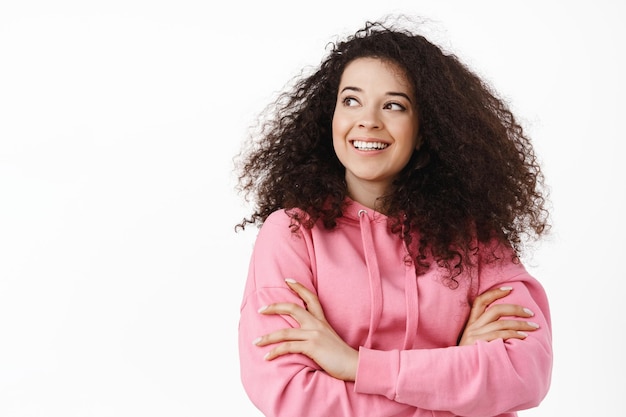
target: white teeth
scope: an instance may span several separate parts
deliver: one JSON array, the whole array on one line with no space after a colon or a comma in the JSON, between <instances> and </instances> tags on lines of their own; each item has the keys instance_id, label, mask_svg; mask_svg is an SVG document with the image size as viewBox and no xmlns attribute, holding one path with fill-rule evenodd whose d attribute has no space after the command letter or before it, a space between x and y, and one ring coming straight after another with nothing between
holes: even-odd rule
<instances>
[{"instance_id":1,"label":"white teeth","mask_svg":"<svg viewBox=\"0 0 626 417\"><path fill-rule=\"evenodd\" d=\"M380 142L369 142L356 140L354 141L353 142L353 146L358 149L361 150L379 150L388 147L388 144L387 144Z\"/></svg>"}]
</instances>

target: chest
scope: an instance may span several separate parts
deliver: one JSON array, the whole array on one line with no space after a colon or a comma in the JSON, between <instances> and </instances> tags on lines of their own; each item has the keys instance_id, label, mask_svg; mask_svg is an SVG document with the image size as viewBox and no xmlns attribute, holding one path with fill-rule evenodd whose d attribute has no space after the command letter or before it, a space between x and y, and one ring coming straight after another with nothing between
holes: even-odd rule
<instances>
[{"instance_id":1,"label":"chest","mask_svg":"<svg viewBox=\"0 0 626 417\"><path fill-rule=\"evenodd\" d=\"M407 263L406 250L403 243L397 236L378 231L373 233L369 242L364 242L360 235L341 234L342 242L338 242L338 236L333 237L334 246L317 242L313 267L313 271L319 298L328 320L336 331L352 346L357 347L364 343L370 332L374 331L372 338L378 346L373 347L388 349L401 348L406 332L414 332L413 348L428 348L449 346L455 344L469 314L468 292L462 276L459 288L451 289L443 281L446 271L435 266L427 274L417 277L412 263Z\"/></svg>"}]
</instances>

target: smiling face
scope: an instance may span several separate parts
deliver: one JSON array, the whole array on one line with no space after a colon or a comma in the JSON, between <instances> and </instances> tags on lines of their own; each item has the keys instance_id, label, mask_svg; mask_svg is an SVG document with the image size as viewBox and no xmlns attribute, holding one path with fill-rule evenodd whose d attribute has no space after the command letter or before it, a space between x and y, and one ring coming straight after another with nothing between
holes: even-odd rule
<instances>
[{"instance_id":1,"label":"smiling face","mask_svg":"<svg viewBox=\"0 0 626 417\"><path fill-rule=\"evenodd\" d=\"M393 63L374 58L358 58L347 65L344 71L340 82L332 125L334 151L346 170L346 180L350 197L360 203L373 208L376 199L385 193L392 181L408 162L412 154L419 146L418 134L419 126L415 95L412 87L401 68Z\"/></svg>"}]
</instances>

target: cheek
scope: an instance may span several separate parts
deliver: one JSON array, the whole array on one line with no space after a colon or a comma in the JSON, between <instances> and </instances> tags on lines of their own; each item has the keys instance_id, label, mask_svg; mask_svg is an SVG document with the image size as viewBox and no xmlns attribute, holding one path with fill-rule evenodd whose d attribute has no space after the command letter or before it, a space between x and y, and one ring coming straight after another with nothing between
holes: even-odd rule
<instances>
[{"instance_id":1,"label":"cheek","mask_svg":"<svg viewBox=\"0 0 626 417\"><path fill-rule=\"evenodd\" d=\"M405 131L407 132L406 135L406 139L408 143L410 143L412 148L414 149L418 149L421 145L421 141L419 131L419 127L414 124L409 124L408 126L407 124Z\"/></svg>"},{"instance_id":2,"label":"cheek","mask_svg":"<svg viewBox=\"0 0 626 417\"><path fill-rule=\"evenodd\" d=\"M346 125L341 119L333 118L332 125L332 135L333 149L336 155L342 164L346 162L344 158L347 152L347 148L349 145L346 141L346 139L348 132L346 128Z\"/></svg>"},{"instance_id":3,"label":"cheek","mask_svg":"<svg viewBox=\"0 0 626 417\"><path fill-rule=\"evenodd\" d=\"M332 133L333 145L335 149L335 152L340 151L346 146L346 139L350 129L347 129L346 124L339 119L333 119L332 126Z\"/></svg>"},{"instance_id":4,"label":"cheek","mask_svg":"<svg viewBox=\"0 0 626 417\"><path fill-rule=\"evenodd\" d=\"M351 120L355 117L349 113L351 112L346 112L345 109L340 108L336 108L332 120L332 128L333 136L343 136L347 135L349 131L353 124Z\"/></svg>"},{"instance_id":5,"label":"cheek","mask_svg":"<svg viewBox=\"0 0 626 417\"><path fill-rule=\"evenodd\" d=\"M337 135L341 135L344 129L345 122L344 121L340 115L335 114L335 115L332 120L332 128L333 138Z\"/></svg>"}]
</instances>

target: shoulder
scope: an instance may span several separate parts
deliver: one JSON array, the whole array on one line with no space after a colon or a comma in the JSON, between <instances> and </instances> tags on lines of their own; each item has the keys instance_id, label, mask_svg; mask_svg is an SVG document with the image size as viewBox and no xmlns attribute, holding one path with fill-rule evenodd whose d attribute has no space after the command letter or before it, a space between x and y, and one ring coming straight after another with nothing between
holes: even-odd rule
<instances>
[{"instance_id":1,"label":"shoulder","mask_svg":"<svg viewBox=\"0 0 626 417\"><path fill-rule=\"evenodd\" d=\"M478 264L482 280L508 278L528 276L528 272L519 256L509 242L495 239L483 244L479 244L478 249Z\"/></svg>"},{"instance_id":2,"label":"shoulder","mask_svg":"<svg viewBox=\"0 0 626 417\"><path fill-rule=\"evenodd\" d=\"M268 234L273 236L280 235L284 236L289 235L300 235L303 233L308 234L307 229L301 225L308 219L308 215L303 210L297 209L281 209L273 212L269 215L261 226L259 235L266 235Z\"/></svg>"},{"instance_id":3,"label":"shoulder","mask_svg":"<svg viewBox=\"0 0 626 417\"><path fill-rule=\"evenodd\" d=\"M291 217L284 208L273 212L268 216L261 227L263 228L269 225L283 225L285 224L289 225L292 221Z\"/></svg>"},{"instance_id":4,"label":"shoulder","mask_svg":"<svg viewBox=\"0 0 626 417\"><path fill-rule=\"evenodd\" d=\"M306 212L300 209L295 208L293 209L283 209L277 210L273 212L267 217L262 226L262 228L269 225L276 226L281 226L288 225L286 226L297 225L299 229L299 223L306 221L309 217Z\"/></svg>"}]
</instances>

